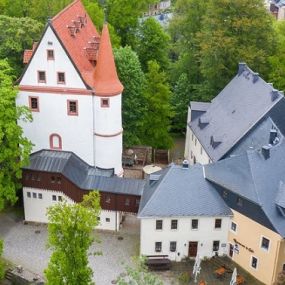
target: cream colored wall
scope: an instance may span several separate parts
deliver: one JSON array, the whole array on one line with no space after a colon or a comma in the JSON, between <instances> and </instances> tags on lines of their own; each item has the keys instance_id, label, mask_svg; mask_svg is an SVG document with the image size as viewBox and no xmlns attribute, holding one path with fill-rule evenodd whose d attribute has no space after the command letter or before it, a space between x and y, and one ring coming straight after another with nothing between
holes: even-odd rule
<instances>
[{"instance_id":1,"label":"cream colored wall","mask_svg":"<svg viewBox=\"0 0 285 285\"><path fill-rule=\"evenodd\" d=\"M275 272L280 249L279 244L282 240L282 237L276 233L250 219L236 211L232 210L234 214L232 221L237 224L237 229L236 234L230 230L229 239L229 243L236 245L234 239L246 247L239 245L239 253L234 252L233 258L232 259L256 278L267 285L273 285L275 280L276 274ZM268 251L261 248L261 242L262 236L270 240L270 243ZM251 268L251 259L252 255L258 259L257 269ZM247 249L251 249L254 251L252 253ZM284 256L284 244L283 246L283 258Z\"/></svg>"},{"instance_id":2,"label":"cream colored wall","mask_svg":"<svg viewBox=\"0 0 285 285\"><path fill-rule=\"evenodd\" d=\"M279 249L279 254L277 258L277 264L274 276L274 279L276 279L279 273L282 272L283 268L283 266L285 263L285 240L284 238L281 242L280 240Z\"/></svg>"}]
</instances>

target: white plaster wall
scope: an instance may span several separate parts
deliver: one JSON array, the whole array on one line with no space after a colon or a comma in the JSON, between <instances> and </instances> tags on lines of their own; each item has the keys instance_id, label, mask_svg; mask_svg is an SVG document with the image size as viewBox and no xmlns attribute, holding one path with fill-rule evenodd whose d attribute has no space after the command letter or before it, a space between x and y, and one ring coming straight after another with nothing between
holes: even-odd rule
<instances>
[{"instance_id":1,"label":"white plaster wall","mask_svg":"<svg viewBox=\"0 0 285 285\"><path fill-rule=\"evenodd\" d=\"M105 137L95 136L95 152L96 166L102 168L114 168L115 170L115 174L120 175L121 175L123 170L122 167L122 134L119 135L114 137Z\"/></svg>"},{"instance_id":2,"label":"white plaster wall","mask_svg":"<svg viewBox=\"0 0 285 285\"><path fill-rule=\"evenodd\" d=\"M24 212L26 221L33 222L48 223L48 219L46 215L47 209L49 207L59 202L51 200L53 195L60 196L69 203L73 203L75 202L63 193L58 191L45 190L34 188L24 187L23 190ZM102 210L100 214L100 222L96 228L98 229L115 231L119 229L122 216L120 212L110 211ZM33 193L37 193L38 198L38 193L42 193L42 199L37 198L33 198ZM31 198L27 198L27 192L31 192ZM110 218L110 222L106 222L106 218Z\"/></svg>"},{"instance_id":3,"label":"white plaster wall","mask_svg":"<svg viewBox=\"0 0 285 285\"><path fill-rule=\"evenodd\" d=\"M54 33L49 26L40 43L34 56L29 64L29 66L20 82L20 85L38 86L61 87L67 86L70 88L86 88L78 73L69 59L60 43L57 39ZM65 72L65 76L66 84L57 84L57 72ZM46 71L46 83L38 83L38 70L42 71ZM47 49L53 49L55 60L47 60Z\"/></svg>"},{"instance_id":4,"label":"white plaster wall","mask_svg":"<svg viewBox=\"0 0 285 285\"><path fill-rule=\"evenodd\" d=\"M39 112L32 112L33 119L32 123L20 121L17 123L23 128L24 136L31 140L34 145L32 152L50 148L49 139L50 135L54 133L59 134L62 139L62 150L74 152L85 161L91 165L94 165L93 136L93 119L92 96L84 95L71 95L48 93L37 93L20 91L16 100L17 106L23 105L25 106L29 106L29 96L39 96ZM69 116L67 113L67 100L78 100L78 116Z\"/></svg>"},{"instance_id":5,"label":"white plaster wall","mask_svg":"<svg viewBox=\"0 0 285 285\"><path fill-rule=\"evenodd\" d=\"M156 218L163 220L163 230L156 230L156 219L152 218L142 218L141 221L140 246L140 253L143 255L169 255L170 260L179 261L184 257L188 256L188 246L190 241L198 241L198 254L202 257L210 257L214 255L212 249L213 245L213 241L219 240L220 244L219 255L227 254L228 250L227 248L228 234L230 219L229 217L182 217L178 218L173 217L171 218ZM191 230L191 219L199 219L199 225L198 230ZM214 229L215 219L218 218L222 218L222 229ZM178 230L170 230L171 223L171 219L178 219ZM177 247L176 252L170 252L170 241L177 241ZM162 242L162 252L155 252L155 242ZM225 247L220 246L224 243Z\"/></svg>"},{"instance_id":6,"label":"white plaster wall","mask_svg":"<svg viewBox=\"0 0 285 285\"><path fill-rule=\"evenodd\" d=\"M52 200L52 195L60 196L64 199L69 203L74 203L74 201L72 200L62 192L56 191L45 190L41 189L24 187L23 190L24 212L26 221L34 222L47 223L48 219L46 215L47 209L48 207L52 206L56 203L59 203L57 202ZM37 197L38 193L42 193L42 199L37 198L33 198L33 193L37 193ZM31 198L27 198L27 192L31 192Z\"/></svg>"},{"instance_id":7,"label":"white plaster wall","mask_svg":"<svg viewBox=\"0 0 285 285\"><path fill-rule=\"evenodd\" d=\"M188 107L188 111L186 125L186 140L185 145L184 158L188 160L189 161L190 161L189 150L190 139L190 135L189 131L191 131L188 125L188 124L191 120L191 109L189 105Z\"/></svg>"}]
</instances>

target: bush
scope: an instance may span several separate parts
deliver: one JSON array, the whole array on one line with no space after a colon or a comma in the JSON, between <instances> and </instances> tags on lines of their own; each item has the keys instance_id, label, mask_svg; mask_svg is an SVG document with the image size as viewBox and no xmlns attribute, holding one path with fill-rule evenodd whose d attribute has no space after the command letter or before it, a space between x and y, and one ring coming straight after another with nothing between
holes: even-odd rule
<instances>
[{"instance_id":1,"label":"bush","mask_svg":"<svg viewBox=\"0 0 285 285\"><path fill-rule=\"evenodd\" d=\"M178 278L180 284L188 284L190 282L191 276L189 272L184 272L180 274Z\"/></svg>"}]
</instances>

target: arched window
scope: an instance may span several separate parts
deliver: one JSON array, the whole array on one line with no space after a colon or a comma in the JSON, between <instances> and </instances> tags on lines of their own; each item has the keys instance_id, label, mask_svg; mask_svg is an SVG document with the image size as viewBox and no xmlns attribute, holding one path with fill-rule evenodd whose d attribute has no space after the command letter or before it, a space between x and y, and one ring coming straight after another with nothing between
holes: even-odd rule
<instances>
[{"instance_id":1,"label":"arched window","mask_svg":"<svg viewBox=\"0 0 285 285\"><path fill-rule=\"evenodd\" d=\"M49 139L50 141L50 149L61 150L62 148L62 140L60 136L61 135L55 134L51 134Z\"/></svg>"}]
</instances>

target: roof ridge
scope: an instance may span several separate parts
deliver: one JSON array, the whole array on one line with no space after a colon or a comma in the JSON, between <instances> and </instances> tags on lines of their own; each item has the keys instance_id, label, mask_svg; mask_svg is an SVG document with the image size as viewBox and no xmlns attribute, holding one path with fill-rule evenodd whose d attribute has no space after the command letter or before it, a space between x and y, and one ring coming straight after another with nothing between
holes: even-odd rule
<instances>
[{"instance_id":1,"label":"roof ridge","mask_svg":"<svg viewBox=\"0 0 285 285\"><path fill-rule=\"evenodd\" d=\"M55 15L51 20L52 21L53 21L63 14L63 13L78 2L81 2L81 0L75 0L68 5L62 10Z\"/></svg>"},{"instance_id":2,"label":"roof ridge","mask_svg":"<svg viewBox=\"0 0 285 285\"><path fill-rule=\"evenodd\" d=\"M140 217L143 213L148 204L154 199L154 195L155 197L159 191L161 187L161 185L164 179L168 176L171 171L172 169L173 171L173 165L171 165L167 173L163 176L161 181L158 186L154 191L154 192L151 196L150 198L144 206L142 210L139 214Z\"/></svg>"}]
</instances>

